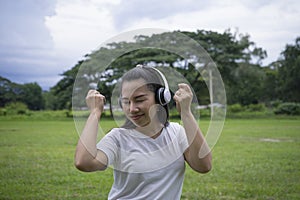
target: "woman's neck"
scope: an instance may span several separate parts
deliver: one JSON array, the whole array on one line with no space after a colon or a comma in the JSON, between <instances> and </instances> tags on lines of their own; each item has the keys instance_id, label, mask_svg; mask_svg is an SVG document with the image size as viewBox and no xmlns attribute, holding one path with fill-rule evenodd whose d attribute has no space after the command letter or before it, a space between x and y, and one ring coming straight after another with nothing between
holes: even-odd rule
<instances>
[{"instance_id":1,"label":"woman's neck","mask_svg":"<svg viewBox=\"0 0 300 200\"><path fill-rule=\"evenodd\" d=\"M149 124L145 126L141 127L136 127L136 130L144 134L145 135L150 137L154 139L158 137L161 133L163 128L164 128L164 126L161 122L157 121L156 123L152 122Z\"/></svg>"}]
</instances>

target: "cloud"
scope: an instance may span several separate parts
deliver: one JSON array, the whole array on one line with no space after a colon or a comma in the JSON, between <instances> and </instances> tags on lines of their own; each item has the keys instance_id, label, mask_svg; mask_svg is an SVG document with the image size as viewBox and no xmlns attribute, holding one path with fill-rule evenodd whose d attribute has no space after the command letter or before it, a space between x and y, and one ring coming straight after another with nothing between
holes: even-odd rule
<instances>
[{"instance_id":1,"label":"cloud","mask_svg":"<svg viewBox=\"0 0 300 200\"><path fill-rule=\"evenodd\" d=\"M51 1L42 1L38 4L33 0L18 1L18 4L13 1L6 0L2 0L0 9L1 15L0 21L1 25L0 36L0 44L10 45L31 46L44 46L51 45L51 39L45 26L44 25L43 16L52 14L50 7L54 7L51 5Z\"/></svg>"},{"instance_id":2,"label":"cloud","mask_svg":"<svg viewBox=\"0 0 300 200\"><path fill-rule=\"evenodd\" d=\"M0 22L1 26L0 35L0 74L5 77L17 82L25 82L29 80L33 81L36 74L40 76L45 74L39 69L52 69L55 64L54 53L52 49L53 44L49 33L44 23L44 16L53 14L52 8L54 8L54 2L49 0L47 1L41 1L29 0L14 2L16 1L2 0L0 9L1 15ZM52 71L52 74L57 72ZM49 85L43 85L46 87Z\"/></svg>"},{"instance_id":3,"label":"cloud","mask_svg":"<svg viewBox=\"0 0 300 200\"><path fill-rule=\"evenodd\" d=\"M205 9L192 9L187 12L173 12L160 19L154 19L154 17L148 16L141 17L131 22L130 28L142 28L146 26L151 27L167 28L173 30L181 30L194 31L198 29L213 30L213 31L222 32L229 28L233 30L238 29L240 34L250 34L250 40L254 41L258 47L261 47L268 51L268 58L264 61L264 65L276 60L284 49L286 43L292 43L298 35L300 31L300 3L297 1L241 1L214 1L214 2L204 6ZM202 3L195 3L194 6L199 7ZM122 24L122 18L120 18L118 23ZM124 23L126 23L128 19L124 19Z\"/></svg>"},{"instance_id":4,"label":"cloud","mask_svg":"<svg viewBox=\"0 0 300 200\"><path fill-rule=\"evenodd\" d=\"M149 1L141 0L133 0L129 1L123 1L118 5L112 11L114 18L115 27L119 29L125 28L126 26L130 26L137 21L143 21L145 20L154 21L162 19L167 18L176 14L180 14L182 13L187 14L191 12L199 11L204 9L210 5L210 1L188 0L178 1L164 0L166 1L156 0Z\"/></svg>"},{"instance_id":5,"label":"cloud","mask_svg":"<svg viewBox=\"0 0 300 200\"><path fill-rule=\"evenodd\" d=\"M116 31L112 25L113 21L112 16L108 8L111 4L107 3L110 1L75 1L76 3L72 1L66 0L68 1L61 1L56 5L55 12L56 14L54 16L50 16L46 18L46 25L50 32L54 42L56 52L60 52L58 53L65 56L76 56L79 58L90 52L90 51L95 49L106 39L110 38Z\"/></svg>"},{"instance_id":6,"label":"cloud","mask_svg":"<svg viewBox=\"0 0 300 200\"><path fill-rule=\"evenodd\" d=\"M139 28L160 28L170 30L178 30L195 31L199 29L211 30L221 32L229 28L236 29L241 33L250 35L250 40L255 42L258 46L267 50L269 58L263 63L267 64L276 60L287 43L293 43L300 32L300 2L296 0L288 0L284 1L278 0L271 1L265 0L256 0L252 1L242 0L218 0L214 1L192 0L175 1L167 0L163 1L157 0L150 1L142 0L61 0L57 1L49 0L40 1L34 0L15 1L1 0L0 10L1 14L0 21L1 26L0 33L0 74L8 78L12 77L20 82L37 81L45 88L53 86L60 77L58 75L74 66L83 56L98 48L104 42L122 32Z\"/></svg>"},{"instance_id":7,"label":"cloud","mask_svg":"<svg viewBox=\"0 0 300 200\"><path fill-rule=\"evenodd\" d=\"M78 0L73 2L66 0L61 3L56 5L56 15L47 18L46 23L50 31L55 44L56 51L78 57L86 54L95 49L106 40L116 35L121 32L139 28L161 28L169 30L181 30L194 31L198 29L203 29L221 32L229 28L233 29L238 29L240 33L249 34L251 40L255 42L258 46L267 50L269 57L264 63L267 64L277 59L284 46L288 42L293 42L299 32L300 16L299 3L294 0L282 2L283 1L248 1L244 0L238 1L220 0L211 2L191 0L179 1L173 1L169 0L163 1L156 0L152 1L139 0L125 1L98 1L94 0L86 1Z\"/></svg>"}]
</instances>

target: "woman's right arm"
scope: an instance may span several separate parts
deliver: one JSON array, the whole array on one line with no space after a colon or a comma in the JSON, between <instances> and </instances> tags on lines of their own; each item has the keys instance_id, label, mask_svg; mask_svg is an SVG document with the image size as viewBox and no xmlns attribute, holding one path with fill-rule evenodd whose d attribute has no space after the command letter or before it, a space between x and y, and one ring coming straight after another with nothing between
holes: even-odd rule
<instances>
[{"instance_id":1,"label":"woman's right arm","mask_svg":"<svg viewBox=\"0 0 300 200\"><path fill-rule=\"evenodd\" d=\"M84 128L80 137L76 148L75 157L75 164L76 168L82 171L89 172L100 170L105 170L107 166L108 161L106 155L102 151L98 150L96 146L98 129L98 123L101 117L103 110L105 99L105 97L95 90L90 90L86 98L86 102L90 110L91 111Z\"/></svg>"}]
</instances>

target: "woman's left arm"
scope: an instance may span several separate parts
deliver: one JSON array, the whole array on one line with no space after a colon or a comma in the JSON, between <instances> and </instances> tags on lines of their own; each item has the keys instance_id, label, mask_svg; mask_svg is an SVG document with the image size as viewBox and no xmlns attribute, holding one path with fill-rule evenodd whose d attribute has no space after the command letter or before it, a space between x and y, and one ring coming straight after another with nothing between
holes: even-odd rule
<instances>
[{"instance_id":1,"label":"woman's left arm","mask_svg":"<svg viewBox=\"0 0 300 200\"><path fill-rule=\"evenodd\" d=\"M191 111L191 105L193 94L190 88L187 84L178 84L179 88L174 95L174 99L176 102L178 111L180 112L182 123L183 121L183 126L185 130L189 144L188 149L184 152L185 160L187 161L191 168L198 172L202 173L206 173L210 171L212 167L212 156L211 151L200 129L200 128Z\"/></svg>"}]
</instances>

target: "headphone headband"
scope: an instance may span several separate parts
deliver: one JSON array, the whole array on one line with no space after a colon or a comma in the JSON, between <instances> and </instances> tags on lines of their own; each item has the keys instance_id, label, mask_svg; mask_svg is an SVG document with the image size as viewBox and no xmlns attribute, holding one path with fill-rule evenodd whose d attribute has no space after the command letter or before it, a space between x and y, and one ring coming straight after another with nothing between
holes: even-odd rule
<instances>
[{"instance_id":1,"label":"headphone headband","mask_svg":"<svg viewBox=\"0 0 300 200\"><path fill-rule=\"evenodd\" d=\"M161 72L157 69L153 67L148 67L156 71L160 76L163 80L164 83L164 87L159 88L158 92L157 93L158 99L160 104L164 106L165 105L169 103L171 99L171 94L170 92L168 83L165 77L162 72ZM139 64L135 66L138 67L144 68L146 66Z\"/></svg>"},{"instance_id":2,"label":"headphone headband","mask_svg":"<svg viewBox=\"0 0 300 200\"><path fill-rule=\"evenodd\" d=\"M164 86L166 90L169 90L169 86L167 81L165 77L162 72L161 72L157 69L154 67L147 67L148 68L150 68L154 70L159 74L162 79L164 83ZM146 68L146 67L147 66L141 65L143 64L139 64L135 66L137 67Z\"/></svg>"}]
</instances>

